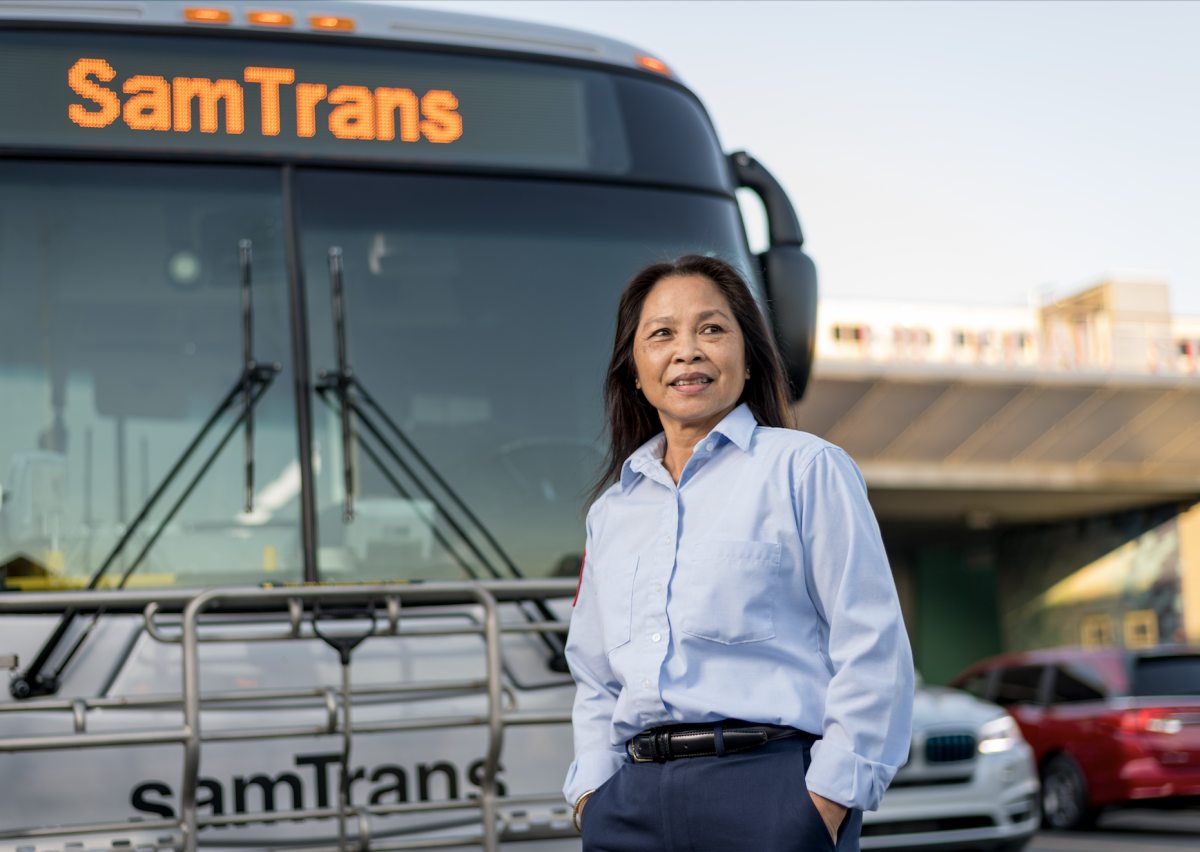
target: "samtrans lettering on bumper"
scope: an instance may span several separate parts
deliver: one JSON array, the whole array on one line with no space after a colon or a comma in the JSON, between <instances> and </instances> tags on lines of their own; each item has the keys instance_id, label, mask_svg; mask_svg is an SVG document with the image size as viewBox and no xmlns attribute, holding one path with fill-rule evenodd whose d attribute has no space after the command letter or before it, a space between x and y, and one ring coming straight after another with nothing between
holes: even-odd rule
<instances>
[{"instance_id":1,"label":"samtrans lettering on bumper","mask_svg":"<svg viewBox=\"0 0 1200 852\"><path fill-rule=\"evenodd\" d=\"M326 808L336 804L340 752L295 755L294 761L297 771L283 771L273 776L266 772L255 772L234 776L228 783L208 776L198 780L197 808L214 816L230 813L271 812L278 810L300 811L310 807ZM412 772L397 764L356 767L350 778L349 801L373 804L387 804L460 798L460 771L452 761L438 760L431 763L418 763ZM130 802L136 810L166 818L176 817L175 790L171 784L156 779L135 785L130 795ZM466 767L465 782L477 789L481 787L484 759L480 758ZM507 794L505 784L497 781L497 793L502 796ZM306 800L305 779L313 792ZM477 792L465 791L466 798L477 797Z\"/></svg>"}]
</instances>

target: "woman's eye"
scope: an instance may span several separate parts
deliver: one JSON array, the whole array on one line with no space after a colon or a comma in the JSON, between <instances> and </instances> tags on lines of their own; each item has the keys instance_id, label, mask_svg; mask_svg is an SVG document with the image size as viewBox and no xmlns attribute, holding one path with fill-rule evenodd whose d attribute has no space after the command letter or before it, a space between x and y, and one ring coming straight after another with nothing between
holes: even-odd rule
<instances>
[{"instance_id":1,"label":"woman's eye","mask_svg":"<svg viewBox=\"0 0 1200 852\"><path fill-rule=\"evenodd\" d=\"M651 336L664 336L669 335L670 331L664 328L656 331Z\"/></svg>"},{"instance_id":2,"label":"woman's eye","mask_svg":"<svg viewBox=\"0 0 1200 852\"><path fill-rule=\"evenodd\" d=\"M714 325L708 325L703 328L701 332L708 333L719 332L722 330L720 326Z\"/></svg>"}]
</instances>

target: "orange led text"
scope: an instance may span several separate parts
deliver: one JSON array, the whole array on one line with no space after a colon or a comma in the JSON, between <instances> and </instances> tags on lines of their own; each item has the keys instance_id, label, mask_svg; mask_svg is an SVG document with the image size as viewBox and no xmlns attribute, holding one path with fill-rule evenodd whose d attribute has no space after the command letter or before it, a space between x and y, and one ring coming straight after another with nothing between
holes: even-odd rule
<instances>
[{"instance_id":1,"label":"orange led text","mask_svg":"<svg viewBox=\"0 0 1200 852\"><path fill-rule=\"evenodd\" d=\"M446 144L461 138L464 127L457 97L449 90L430 90L420 97L410 88L340 85L332 89L321 83L297 82L294 68L245 67L242 80L132 75L115 87L105 86L117 77L115 69L104 59L82 58L68 70L68 86L85 102L68 104L69 119L83 128L105 128L120 118L133 130L191 132L194 122L201 133L218 133L222 128L226 134L241 134L245 131L244 84L259 87L261 135L276 136L283 132L281 102L294 98L297 136L307 138L317 135L318 106L325 103L327 129L336 139L416 142L423 136L428 142ZM129 97L123 103L118 91Z\"/></svg>"}]
</instances>

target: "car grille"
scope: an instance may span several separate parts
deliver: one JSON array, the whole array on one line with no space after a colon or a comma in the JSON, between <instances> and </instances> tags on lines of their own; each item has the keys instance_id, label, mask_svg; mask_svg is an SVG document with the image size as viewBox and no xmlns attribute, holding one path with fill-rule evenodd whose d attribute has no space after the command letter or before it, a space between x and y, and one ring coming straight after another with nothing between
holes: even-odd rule
<instances>
[{"instance_id":1,"label":"car grille","mask_svg":"<svg viewBox=\"0 0 1200 852\"><path fill-rule=\"evenodd\" d=\"M961 775L952 777L936 777L932 778L922 777L911 778L905 777L898 778L892 781L888 789L915 787L940 786L963 784L969 784L973 779L973 775Z\"/></svg>"},{"instance_id":2,"label":"car grille","mask_svg":"<svg viewBox=\"0 0 1200 852\"><path fill-rule=\"evenodd\" d=\"M925 747L925 759L927 763L934 764L968 761L974 758L976 746L976 740L972 735L964 734L944 735L931 737L927 739Z\"/></svg>"}]
</instances>

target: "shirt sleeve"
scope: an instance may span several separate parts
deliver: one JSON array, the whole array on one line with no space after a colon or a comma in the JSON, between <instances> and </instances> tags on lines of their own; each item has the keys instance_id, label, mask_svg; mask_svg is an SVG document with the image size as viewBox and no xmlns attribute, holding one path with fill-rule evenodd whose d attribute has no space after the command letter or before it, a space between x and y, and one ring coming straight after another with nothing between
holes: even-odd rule
<instances>
[{"instance_id":1,"label":"shirt sleeve","mask_svg":"<svg viewBox=\"0 0 1200 852\"><path fill-rule=\"evenodd\" d=\"M568 771L562 792L571 806L586 792L596 789L616 773L628 758L623 747L611 743L612 719L622 686L610 668L603 646L600 621L600 603L597 597L596 568L588 559L586 553L593 552L591 518L589 515L587 547L565 652L577 689L573 710L573 723L575 758Z\"/></svg>"},{"instance_id":2,"label":"shirt sleeve","mask_svg":"<svg viewBox=\"0 0 1200 852\"><path fill-rule=\"evenodd\" d=\"M810 593L825 625L827 664L832 674L827 689L821 740L814 744L806 779L809 790L847 807L875 810L898 768L906 761L910 743L914 674L912 656L891 572L862 476L853 461L841 449L830 447L821 451L805 470L798 484L798 514Z\"/></svg>"}]
</instances>

